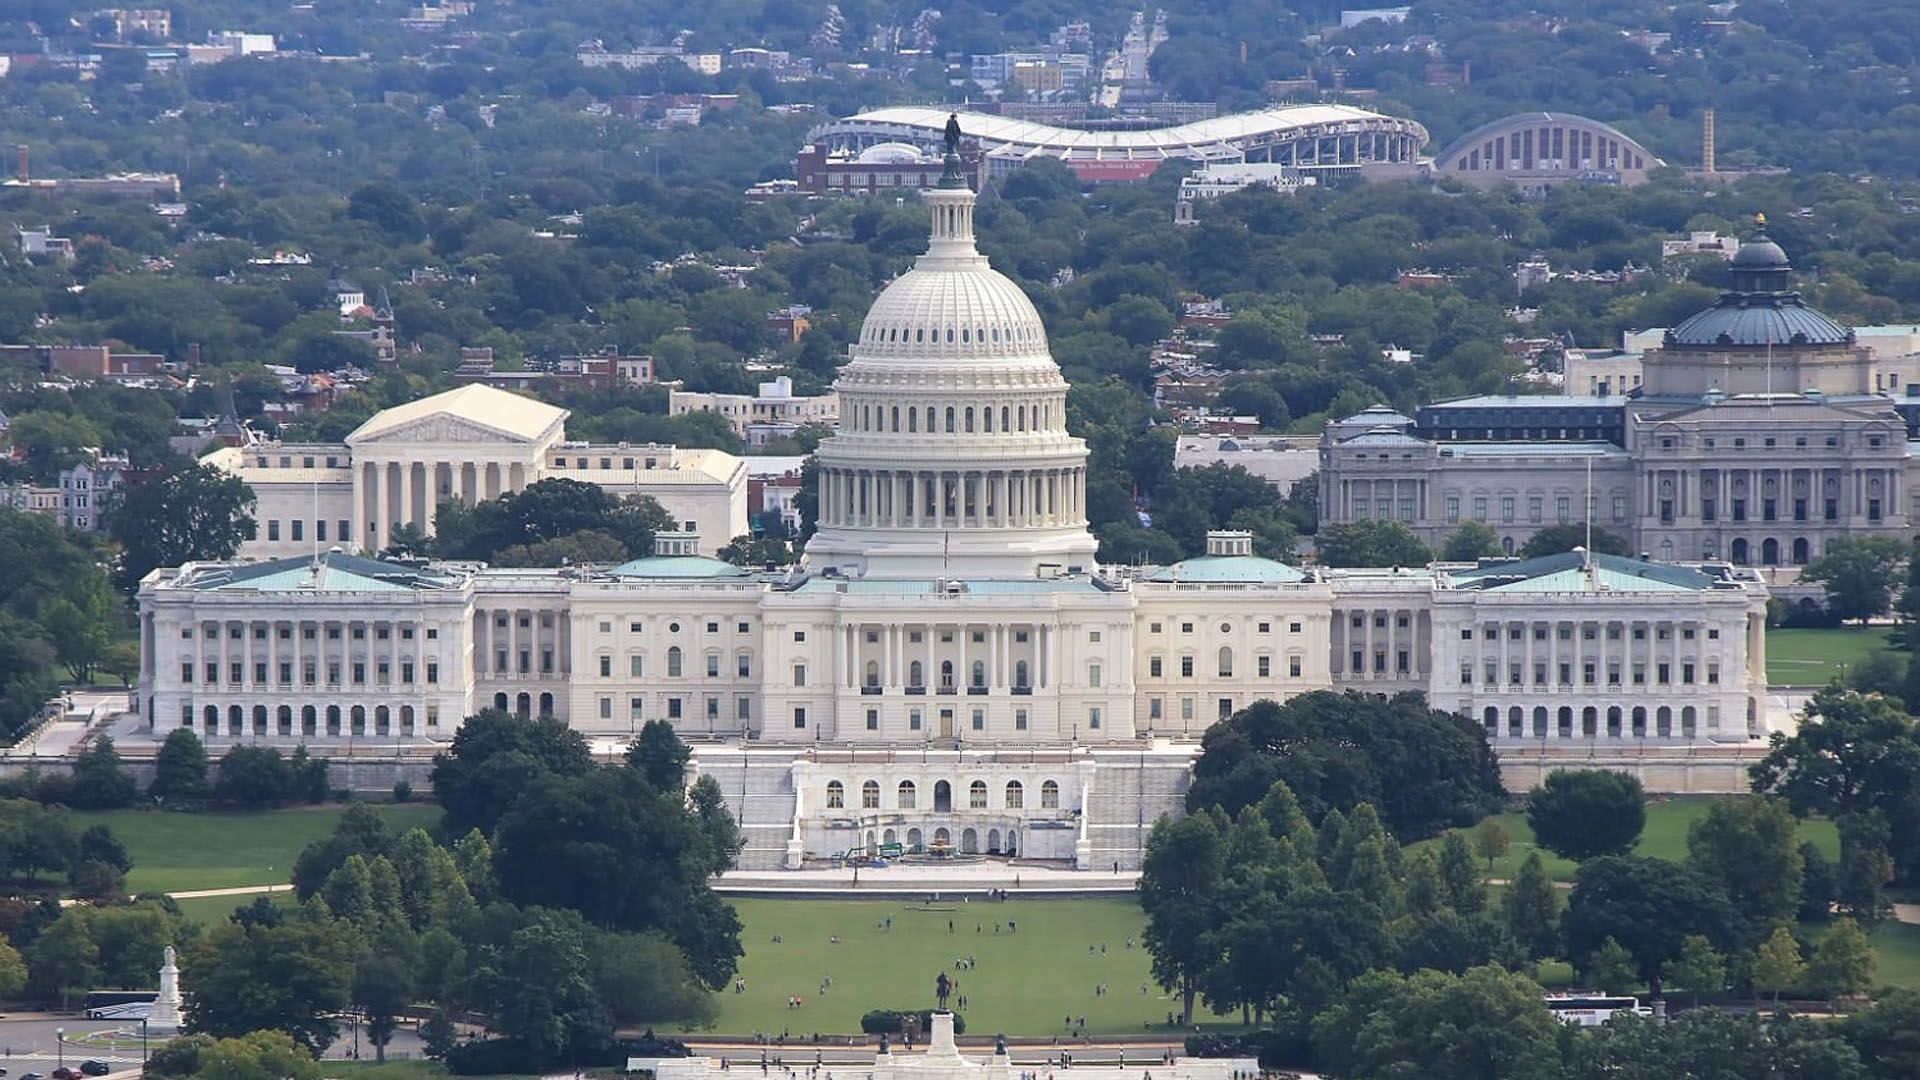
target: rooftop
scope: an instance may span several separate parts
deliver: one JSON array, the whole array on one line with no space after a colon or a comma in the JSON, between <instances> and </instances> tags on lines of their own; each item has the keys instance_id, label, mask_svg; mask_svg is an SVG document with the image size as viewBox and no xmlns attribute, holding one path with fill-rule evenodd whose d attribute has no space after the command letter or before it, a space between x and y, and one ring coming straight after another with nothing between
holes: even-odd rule
<instances>
[{"instance_id":1,"label":"rooftop","mask_svg":"<svg viewBox=\"0 0 1920 1080\"><path fill-rule=\"evenodd\" d=\"M1588 592L1682 592L1712 589L1715 579L1709 575L1687 567L1605 554L1570 551L1517 562L1497 563L1446 575L1453 588L1489 591L1541 593Z\"/></svg>"},{"instance_id":2,"label":"rooftop","mask_svg":"<svg viewBox=\"0 0 1920 1080\"><path fill-rule=\"evenodd\" d=\"M1208 555L1185 560L1168 567L1158 568L1149 573L1145 579L1154 582L1177 583L1294 583L1306 580L1306 575L1297 569L1275 560L1249 555Z\"/></svg>"},{"instance_id":3,"label":"rooftop","mask_svg":"<svg viewBox=\"0 0 1920 1080\"><path fill-rule=\"evenodd\" d=\"M459 587L462 579L439 569L411 566L330 551L311 557L296 557L249 564L214 564L186 569L175 581L176 586L199 591L386 593L416 591L438 591Z\"/></svg>"},{"instance_id":4,"label":"rooftop","mask_svg":"<svg viewBox=\"0 0 1920 1080\"><path fill-rule=\"evenodd\" d=\"M530 441L540 438L564 419L567 411L539 401L482 384L474 383L380 411L359 426L345 440L350 444L370 439L435 416L451 416L515 439Z\"/></svg>"}]
</instances>

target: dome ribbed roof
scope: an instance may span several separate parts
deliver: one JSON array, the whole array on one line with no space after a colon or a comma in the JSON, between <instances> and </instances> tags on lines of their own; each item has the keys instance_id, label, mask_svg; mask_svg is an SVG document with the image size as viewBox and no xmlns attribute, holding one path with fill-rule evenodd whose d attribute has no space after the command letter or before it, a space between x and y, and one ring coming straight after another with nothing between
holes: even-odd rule
<instances>
[{"instance_id":1,"label":"dome ribbed roof","mask_svg":"<svg viewBox=\"0 0 1920 1080\"><path fill-rule=\"evenodd\" d=\"M1717 304L1686 319L1666 333L1665 345L1697 348L1843 345L1853 343L1853 333L1822 313L1807 306L1791 287L1791 265L1784 250L1762 232L1743 243L1731 261L1733 287L1722 295Z\"/></svg>"},{"instance_id":2,"label":"dome ribbed roof","mask_svg":"<svg viewBox=\"0 0 1920 1080\"><path fill-rule=\"evenodd\" d=\"M863 323L860 343L862 355L911 357L1020 356L1046 351L1045 326L1031 301L1017 285L979 259L973 266L916 266L889 285L876 300Z\"/></svg>"}]
</instances>

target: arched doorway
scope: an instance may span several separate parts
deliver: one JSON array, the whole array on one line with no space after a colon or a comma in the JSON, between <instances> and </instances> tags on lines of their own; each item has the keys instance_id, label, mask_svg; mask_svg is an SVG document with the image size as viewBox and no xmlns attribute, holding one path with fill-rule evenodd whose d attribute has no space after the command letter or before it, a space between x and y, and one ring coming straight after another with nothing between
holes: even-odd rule
<instances>
[{"instance_id":1,"label":"arched doorway","mask_svg":"<svg viewBox=\"0 0 1920 1080\"><path fill-rule=\"evenodd\" d=\"M301 735L312 736L317 734L317 716L315 706L307 705L301 708Z\"/></svg>"},{"instance_id":2,"label":"arched doorway","mask_svg":"<svg viewBox=\"0 0 1920 1080\"><path fill-rule=\"evenodd\" d=\"M1656 714L1656 727L1655 732L1657 736L1663 738L1670 737L1672 733L1672 709L1667 706L1660 706Z\"/></svg>"},{"instance_id":3,"label":"arched doorway","mask_svg":"<svg viewBox=\"0 0 1920 1080\"><path fill-rule=\"evenodd\" d=\"M1606 720L1606 731L1608 736L1614 738L1620 737L1622 733L1623 711L1620 706L1610 706L1607 711Z\"/></svg>"},{"instance_id":4,"label":"arched doorway","mask_svg":"<svg viewBox=\"0 0 1920 1080\"><path fill-rule=\"evenodd\" d=\"M1735 538L1731 543L1729 549L1729 559L1733 564L1742 566L1750 564L1750 550L1748 541L1743 538Z\"/></svg>"},{"instance_id":5,"label":"arched doorway","mask_svg":"<svg viewBox=\"0 0 1920 1080\"><path fill-rule=\"evenodd\" d=\"M341 732L341 718L340 707L336 705L328 705L326 711L326 733L331 736L338 736Z\"/></svg>"},{"instance_id":6,"label":"arched doorway","mask_svg":"<svg viewBox=\"0 0 1920 1080\"><path fill-rule=\"evenodd\" d=\"M976 830L972 828L965 828L961 835L961 853L966 854L978 854L979 850L978 843L978 836Z\"/></svg>"},{"instance_id":7,"label":"arched doorway","mask_svg":"<svg viewBox=\"0 0 1920 1080\"><path fill-rule=\"evenodd\" d=\"M950 783L944 779L936 782L934 790L934 811L939 812L950 812L952 808L952 791ZM945 832L944 828L941 833Z\"/></svg>"},{"instance_id":8,"label":"arched doorway","mask_svg":"<svg viewBox=\"0 0 1920 1080\"><path fill-rule=\"evenodd\" d=\"M549 719L554 716L554 695L550 692L543 692L539 697L540 718Z\"/></svg>"},{"instance_id":9,"label":"arched doorway","mask_svg":"<svg viewBox=\"0 0 1920 1080\"><path fill-rule=\"evenodd\" d=\"M1573 733L1573 709L1569 706L1563 706L1558 710L1557 719L1557 735L1562 738L1571 738Z\"/></svg>"},{"instance_id":10,"label":"arched doorway","mask_svg":"<svg viewBox=\"0 0 1920 1080\"><path fill-rule=\"evenodd\" d=\"M924 851L922 831L917 828L912 828L907 831L906 846L909 852L918 853Z\"/></svg>"},{"instance_id":11,"label":"arched doorway","mask_svg":"<svg viewBox=\"0 0 1920 1080\"><path fill-rule=\"evenodd\" d=\"M531 695L522 691L515 699L515 711L523 720L529 717L531 709Z\"/></svg>"},{"instance_id":12,"label":"arched doorway","mask_svg":"<svg viewBox=\"0 0 1920 1080\"><path fill-rule=\"evenodd\" d=\"M1686 706L1682 708L1681 719L1681 735L1691 739L1696 733L1696 720L1697 714L1694 706Z\"/></svg>"},{"instance_id":13,"label":"arched doorway","mask_svg":"<svg viewBox=\"0 0 1920 1080\"><path fill-rule=\"evenodd\" d=\"M502 692L494 694L493 703L493 707L496 711L503 712L508 711L509 705L509 699L506 693Z\"/></svg>"},{"instance_id":14,"label":"arched doorway","mask_svg":"<svg viewBox=\"0 0 1920 1080\"><path fill-rule=\"evenodd\" d=\"M1492 736L1497 734L1497 728L1499 712L1497 706L1488 706L1484 709L1483 718L1483 725L1488 735Z\"/></svg>"},{"instance_id":15,"label":"arched doorway","mask_svg":"<svg viewBox=\"0 0 1920 1080\"><path fill-rule=\"evenodd\" d=\"M896 830L890 828L883 831L882 836L882 843L886 845L893 845L899 843Z\"/></svg>"},{"instance_id":16,"label":"arched doorway","mask_svg":"<svg viewBox=\"0 0 1920 1080\"><path fill-rule=\"evenodd\" d=\"M938 851L951 851L951 835L949 830L943 826L935 830L932 842L932 849Z\"/></svg>"},{"instance_id":17,"label":"arched doorway","mask_svg":"<svg viewBox=\"0 0 1920 1080\"><path fill-rule=\"evenodd\" d=\"M1598 710L1593 706L1588 706L1583 709L1582 716L1582 735L1590 738L1597 734Z\"/></svg>"},{"instance_id":18,"label":"arched doorway","mask_svg":"<svg viewBox=\"0 0 1920 1080\"><path fill-rule=\"evenodd\" d=\"M364 706L356 705L351 707L350 714L350 733L355 736L364 736L366 732L366 711Z\"/></svg>"},{"instance_id":19,"label":"arched doorway","mask_svg":"<svg viewBox=\"0 0 1920 1080\"><path fill-rule=\"evenodd\" d=\"M1647 714L1645 707L1636 705L1631 712L1631 727L1632 735L1637 738L1644 738L1646 734Z\"/></svg>"},{"instance_id":20,"label":"arched doorway","mask_svg":"<svg viewBox=\"0 0 1920 1080\"><path fill-rule=\"evenodd\" d=\"M1004 854L1009 858L1017 857L1018 851L1017 830L1010 829L1006 835L1005 848Z\"/></svg>"},{"instance_id":21,"label":"arched doorway","mask_svg":"<svg viewBox=\"0 0 1920 1080\"><path fill-rule=\"evenodd\" d=\"M871 855L877 853L877 839L874 831L869 830L865 833L864 844L864 849L867 854Z\"/></svg>"},{"instance_id":22,"label":"arched doorway","mask_svg":"<svg viewBox=\"0 0 1920 1080\"><path fill-rule=\"evenodd\" d=\"M1523 735L1524 713L1521 707L1515 705L1509 709L1508 718L1508 734L1512 737L1519 737Z\"/></svg>"},{"instance_id":23,"label":"arched doorway","mask_svg":"<svg viewBox=\"0 0 1920 1080\"><path fill-rule=\"evenodd\" d=\"M1761 547L1761 563L1766 566L1778 566L1780 561L1780 547L1778 539L1769 537L1763 540Z\"/></svg>"},{"instance_id":24,"label":"arched doorway","mask_svg":"<svg viewBox=\"0 0 1920 1080\"><path fill-rule=\"evenodd\" d=\"M1535 737L1544 738L1548 732L1548 709L1542 705L1534 708L1532 716L1533 722L1532 732Z\"/></svg>"},{"instance_id":25,"label":"arched doorway","mask_svg":"<svg viewBox=\"0 0 1920 1080\"><path fill-rule=\"evenodd\" d=\"M1001 853L1001 841L999 829L989 829L987 840L987 853L993 855L997 855Z\"/></svg>"},{"instance_id":26,"label":"arched doorway","mask_svg":"<svg viewBox=\"0 0 1920 1080\"><path fill-rule=\"evenodd\" d=\"M1794 565L1805 565L1809 560L1809 545L1807 539L1799 536L1792 541L1791 560Z\"/></svg>"}]
</instances>

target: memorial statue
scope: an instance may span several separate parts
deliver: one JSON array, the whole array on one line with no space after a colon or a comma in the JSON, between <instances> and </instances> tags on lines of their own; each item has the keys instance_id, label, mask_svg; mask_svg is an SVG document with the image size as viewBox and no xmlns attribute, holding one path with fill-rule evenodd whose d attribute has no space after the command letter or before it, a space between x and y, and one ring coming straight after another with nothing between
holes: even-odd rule
<instances>
[{"instance_id":1,"label":"memorial statue","mask_svg":"<svg viewBox=\"0 0 1920 1080\"><path fill-rule=\"evenodd\" d=\"M167 1032L178 1031L183 1023L182 1013L183 997L179 982L179 971L175 949L170 945L163 950L163 963L159 973L159 990L145 1025L147 1029L156 1032Z\"/></svg>"},{"instance_id":2,"label":"memorial statue","mask_svg":"<svg viewBox=\"0 0 1920 1080\"><path fill-rule=\"evenodd\" d=\"M938 975L935 982L938 1008L943 1011L947 1009L949 998L952 988L952 984L946 973L942 971Z\"/></svg>"},{"instance_id":3,"label":"memorial statue","mask_svg":"<svg viewBox=\"0 0 1920 1080\"><path fill-rule=\"evenodd\" d=\"M962 133L956 114L950 113L944 131L944 151L946 155L958 155Z\"/></svg>"}]
</instances>

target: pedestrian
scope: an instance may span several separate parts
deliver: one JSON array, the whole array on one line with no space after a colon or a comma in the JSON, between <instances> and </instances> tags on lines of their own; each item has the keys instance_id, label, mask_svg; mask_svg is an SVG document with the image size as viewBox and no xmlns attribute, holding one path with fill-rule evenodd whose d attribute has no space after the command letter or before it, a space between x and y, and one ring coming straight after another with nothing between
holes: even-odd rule
<instances>
[{"instance_id":1,"label":"pedestrian","mask_svg":"<svg viewBox=\"0 0 1920 1080\"><path fill-rule=\"evenodd\" d=\"M949 932L954 933L954 923L952 919L948 919Z\"/></svg>"}]
</instances>

